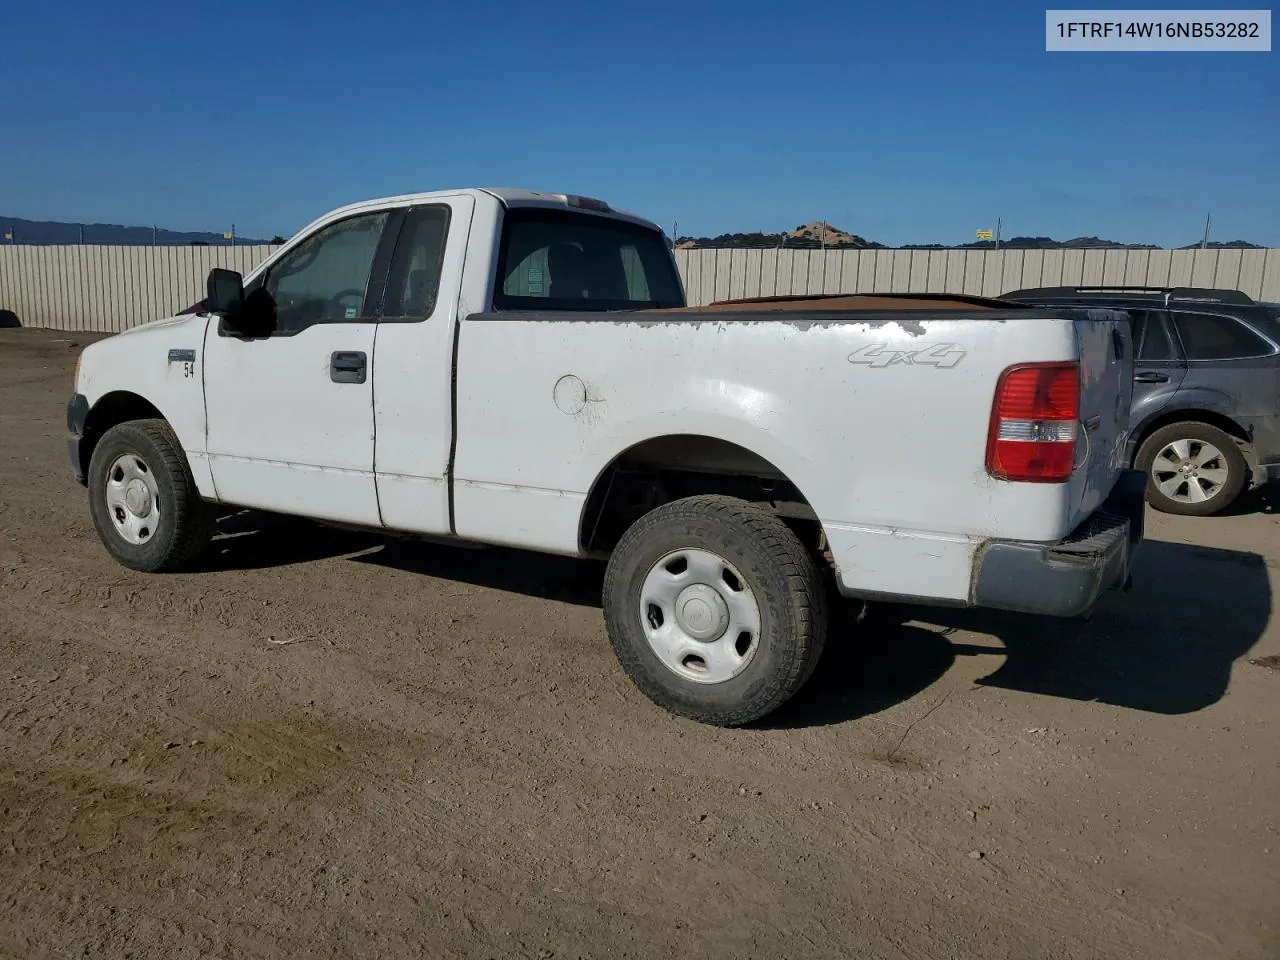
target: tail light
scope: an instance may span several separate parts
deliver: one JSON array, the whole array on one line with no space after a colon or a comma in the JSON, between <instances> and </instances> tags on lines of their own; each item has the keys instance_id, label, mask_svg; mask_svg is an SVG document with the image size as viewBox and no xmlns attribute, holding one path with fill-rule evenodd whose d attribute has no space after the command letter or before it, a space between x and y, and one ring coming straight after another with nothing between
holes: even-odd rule
<instances>
[{"instance_id":1,"label":"tail light","mask_svg":"<svg viewBox=\"0 0 1280 960\"><path fill-rule=\"evenodd\" d=\"M1074 361L1017 365L1004 370L998 382L992 409L985 464L989 474L999 479L1024 482L1065 482L1072 475L1078 434L1080 387L1078 364Z\"/></svg>"}]
</instances>

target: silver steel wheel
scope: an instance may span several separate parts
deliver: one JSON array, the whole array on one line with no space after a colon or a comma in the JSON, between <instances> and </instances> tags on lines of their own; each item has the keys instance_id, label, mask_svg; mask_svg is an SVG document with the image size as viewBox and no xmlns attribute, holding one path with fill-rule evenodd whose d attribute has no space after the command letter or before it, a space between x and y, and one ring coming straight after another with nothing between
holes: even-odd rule
<instances>
[{"instance_id":1,"label":"silver steel wheel","mask_svg":"<svg viewBox=\"0 0 1280 960\"><path fill-rule=\"evenodd\" d=\"M154 475L145 462L135 454L125 454L115 459L106 473L105 492L106 504L117 533L130 544L143 545L156 534L161 515L158 485Z\"/></svg>"},{"instance_id":2,"label":"silver steel wheel","mask_svg":"<svg viewBox=\"0 0 1280 960\"><path fill-rule=\"evenodd\" d=\"M738 675L750 662L759 646L760 618L758 602L744 577L727 561L711 551L689 548L670 552L651 567L641 586L639 615L646 638L660 661L677 675L699 683L723 683Z\"/></svg>"},{"instance_id":3,"label":"silver steel wheel","mask_svg":"<svg viewBox=\"0 0 1280 960\"><path fill-rule=\"evenodd\" d=\"M1231 474L1226 457L1214 444L1199 439L1182 439L1171 442L1162 448L1152 462L1151 470L1157 486L1163 495L1176 502L1198 504L1214 499L1224 488Z\"/></svg>"}]
</instances>

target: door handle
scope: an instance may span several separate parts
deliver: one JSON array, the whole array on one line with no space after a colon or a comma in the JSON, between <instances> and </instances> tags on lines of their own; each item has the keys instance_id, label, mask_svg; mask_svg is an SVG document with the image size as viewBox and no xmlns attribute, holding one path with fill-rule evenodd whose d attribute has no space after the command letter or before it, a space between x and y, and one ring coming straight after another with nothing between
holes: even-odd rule
<instances>
[{"instance_id":1,"label":"door handle","mask_svg":"<svg viewBox=\"0 0 1280 960\"><path fill-rule=\"evenodd\" d=\"M357 351L336 351L331 354L330 371L331 380L336 383L346 383L361 384L365 382L367 377L367 357L365 352Z\"/></svg>"},{"instance_id":2,"label":"door handle","mask_svg":"<svg viewBox=\"0 0 1280 960\"><path fill-rule=\"evenodd\" d=\"M1169 381L1169 377L1165 374L1154 372L1142 372L1134 375L1134 382L1141 383L1165 383Z\"/></svg>"}]
</instances>

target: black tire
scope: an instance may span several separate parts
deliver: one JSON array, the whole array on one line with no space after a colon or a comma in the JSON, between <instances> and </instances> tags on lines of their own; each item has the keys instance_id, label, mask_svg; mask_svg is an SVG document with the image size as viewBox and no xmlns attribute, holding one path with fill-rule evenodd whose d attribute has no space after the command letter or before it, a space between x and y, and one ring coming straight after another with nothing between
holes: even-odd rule
<instances>
[{"instance_id":1,"label":"black tire","mask_svg":"<svg viewBox=\"0 0 1280 960\"><path fill-rule=\"evenodd\" d=\"M648 698L673 714L718 726L738 726L760 719L783 705L807 682L819 660L827 634L827 594L816 563L794 532L770 510L727 496L705 495L679 500L654 509L628 529L612 553L605 573L603 604L607 630L614 652L625 673ZM721 682L706 683L686 678L664 663L647 639L639 605L646 576L665 555L684 549L705 549L728 563L753 594L759 615L759 632L747 646L750 655L739 673Z\"/></svg>"},{"instance_id":2,"label":"black tire","mask_svg":"<svg viewBox=\"0 0 1280 960\"><path fill-rule=\"evenodd\" d=\"M1135 459L1135 465L1147 473L1147 500L1153 508L1163 513L1190 516L1210 516L1221 512L1232 504L1244 488L1248 474L1248 466L1236 440L1221 429L1200 421L1184 421L1163 426L1152 433L1142 444ZM1194 451L1200 444L1210 444L1221 453L1221 465L1228 471L1225 481L1214 485L1208 498L1198 502L1176 499L1161 492L1160 481L1174 475L1165 470L1165 462L1156 463L1156 458L1169 444L1184 440L1190 442ZM1190 478L1180 489L1187 490L1192 482L1201 483L1196 478Z\"/></svg>"},{"instance_id":3,"label":"black tire","mask_svg":"<svg viewBox=\"0 0 1280 960\"><path fill-rule=\"evenodd\" d=\"M179 571L191 567L209 542L214 532L215 508L202 500L181 446L169 423L158 419L127 421L109 429L98 442L92 454L88 474L90 509L96 532L110 554L123 565L134 570L151 573ZM119 531L107 498L107 474L119 457L135 456L153 477L157 489L158 519L145 542L132 543Z\"/></svg>"}]
</instances>

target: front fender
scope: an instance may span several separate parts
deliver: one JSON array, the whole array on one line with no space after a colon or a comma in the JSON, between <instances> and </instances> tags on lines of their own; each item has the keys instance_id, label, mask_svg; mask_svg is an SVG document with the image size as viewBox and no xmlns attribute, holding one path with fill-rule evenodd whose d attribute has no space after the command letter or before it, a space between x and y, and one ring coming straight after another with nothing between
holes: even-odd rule
<instances>
[{"instance_id":1,"label":"front fender","mask_svg":"<svg viewBox=\"0 0 1280 960\"><path fill-rule=\"evenodd\" d=\"M202 353L204 333L209 318L200 314L158 321L93 343L82 351L75 392L84 398L86 427L92 431L96 410L108 420L115 416L131 419L133 410L152 408L169 423L186 454L202 496L214 498L214 489L205 451L206 429ZM114 425L104 421L99 427Z\"/></svg>"}]
</instances>

